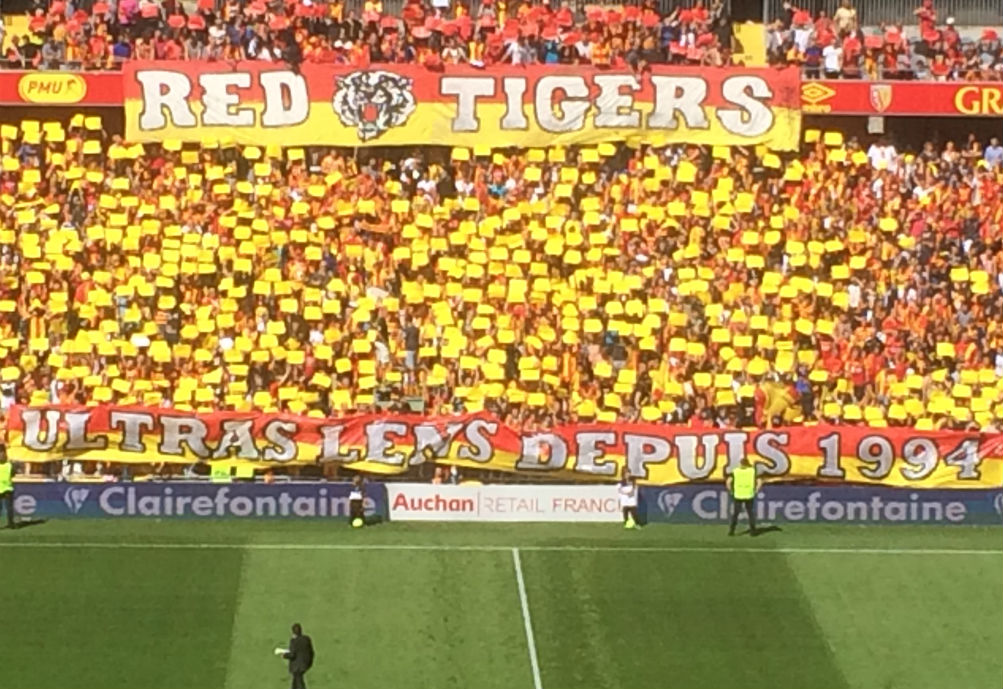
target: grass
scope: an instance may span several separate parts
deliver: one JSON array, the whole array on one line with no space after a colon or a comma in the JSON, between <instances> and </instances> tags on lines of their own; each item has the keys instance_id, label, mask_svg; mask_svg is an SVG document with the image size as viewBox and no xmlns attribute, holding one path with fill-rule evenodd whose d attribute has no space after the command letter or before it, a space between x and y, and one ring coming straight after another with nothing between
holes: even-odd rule
<instances>
[{"instance_id":1,"label":"grass","mask_svg":"<svg viewBox=\"0 0 1003 689\"><path fill-rule=\"evenodd\" d=\"M617 525L391 524L360 530L323 522L62 520L0 534L0 609L4 622L2 687L60 688L133 687L252 689L289 686L283 663L270 652L287 641L289 624L299 620L315 642L318 663L306 678L311 688L534 688L534 682L512 550L518 546L543 689L715 687L1001 688L1003 679L1003 530L993 528L794 526L756 538L726 538L721 527L652 525L639 532L623 532Z\"/></svg>"}]
</instances>

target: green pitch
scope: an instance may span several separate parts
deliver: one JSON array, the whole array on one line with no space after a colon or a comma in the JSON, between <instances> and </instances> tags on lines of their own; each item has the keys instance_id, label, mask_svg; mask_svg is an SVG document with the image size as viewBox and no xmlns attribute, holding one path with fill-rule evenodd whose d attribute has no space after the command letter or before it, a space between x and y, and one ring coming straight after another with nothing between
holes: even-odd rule
<instances>
[{"instance_id":1,"label":"green pitch","mask_svg":"<svg viewBox=\"0 0 1003 689\"><path fill-rule=\"evenodd\" d=\"M266 521L188 522L66 520L0 533L0 644L4 656L0 687L72 689L101 687L275 689L289 686L284 664L271 650L287 643L290 623L299 621L313 638L319 660L307 679L311 689L503 688L534 689L531 638L543 689L725 687L1001 688L1003 681L1003 531L997 528L791 526L779 533L728 539L722 527L656 526L628 533L616 525L502 525L386 524L356 531L343 524ZM513 548L517 548L525 594L524 609Z\"/></svg>"}]
</instances>

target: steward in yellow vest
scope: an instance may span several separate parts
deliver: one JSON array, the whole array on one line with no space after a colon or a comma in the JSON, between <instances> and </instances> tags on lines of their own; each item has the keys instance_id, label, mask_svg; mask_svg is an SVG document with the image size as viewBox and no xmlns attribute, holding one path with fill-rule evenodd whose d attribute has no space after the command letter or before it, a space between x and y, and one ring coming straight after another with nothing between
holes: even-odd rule
<instances>
[{"instance_id":1,"label":"steward in yellow vest","mask_svg":"<svg viewBox=\"0 0 1003 689\"><path fill-rule=\"evenodd\" d=\"M8 460L5 446L0 445L0 511L6 508L7 522L7 526L11 529L15 528L14 517L14 497L13 474L13 464Z\"/></svg>"},{"instance_id":2,"label":"steward in yellow vest","mask_svg":"<svg viewBox=\"0 0 1003 689\"><path fill-rule=\"evenodd\" d=\"M725 482L732 497L732 511L730 521L729 536L733 536L737 525L740 510L744 506L748 516L750 527L750 533L753 537L757 533L755 519L755 498L762 485L761 480L757 478L756 470L747 457L742 459L739 467L735 468Z\"/></svg>"}]
</instances>

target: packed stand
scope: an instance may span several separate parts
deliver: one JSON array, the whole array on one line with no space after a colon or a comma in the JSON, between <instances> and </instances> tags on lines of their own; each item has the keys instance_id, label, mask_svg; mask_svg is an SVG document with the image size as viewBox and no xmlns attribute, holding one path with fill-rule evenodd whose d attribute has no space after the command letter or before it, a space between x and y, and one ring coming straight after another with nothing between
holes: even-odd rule
<instances>
[{"instance_id":1,"label":"packed stand","mask_svg":"<svg viewBox=\"0 0 1003 689\"><path fill-rule=\"evenodd\" d=\"M310 62L363 66L373 63L420 63L434 70L446 64L467 64L483 67L499 64L565 64L642 69L648 64L669 62L699 65L725 65L731 62L731 26L722 1L715 0L708 8L699 0L690 8L677 8L667 15L659 15L653 2L617 8L588 7L577 16L568 3L553 11L547 3L482 2L475 17L465 3L407 1L398 17L384 14L381 2L367 1L360 15L345 9L343 2L294 3L277 9L261 0L219 3L214 0L199 0L196 11L187 15L179 3L120 0L116 8L104 1L95 2L89 12L61 0L55 0L32 15L28 35L16 37L6 56L6 67L21 69L116 69L125 60L263 60L297 65Z\"/></svg>"},{"instance_id":2,"label":"packed stand","mask_svg":"<svg viewBox=\"0 0 1003 689\"><path fill-rule=\"evenodd\" d=\"M976 40L964 40L955 27L954 17L945 17L942 25L932 0L925 0L915 11L915 39L911 40L904 24L880 25L873 31L865 31L860 25L856 10L849 0L843 0L831 17L823 10L815 18L808 12L786 2L787 17L777 20L769 27L767 50L771 64L799 64L808 78L887 79L911 79L944 81L965 80L1003 81L1003 46L998 30L985 27Z\"/></svg>"},{"instance_id":3,"label":"packed stand","mask_svg":"<svg viewBox=\"0 0 1003 689\"><path fill-rule=\"evenodd\" d=\"M837 133L806 132L805 152L795 158L749 149L617 145L549 150L429 149L389 159L329 149L239 147L227 140L135 146L103 133L100 119L80 115L67 127L34 121L0 127L3 155L0 176L0 405L65 403L157 405L188 410L264 410L319 415L409 410L432 414L487 410L526 430L574 420L675 422L702 425L764 425L827 422L993 428L1003 416L1003 242L1003 150L997 140L903 154L884 141L863 150Z\"/></svg>"}]
</instances>

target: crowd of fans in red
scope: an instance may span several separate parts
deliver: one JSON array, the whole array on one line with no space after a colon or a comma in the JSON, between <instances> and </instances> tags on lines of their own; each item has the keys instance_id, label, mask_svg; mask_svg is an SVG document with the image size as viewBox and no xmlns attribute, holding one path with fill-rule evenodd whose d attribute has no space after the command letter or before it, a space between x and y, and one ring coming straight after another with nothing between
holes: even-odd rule
<instances>
[{"instance_id":1,"label":"crowd of fans in red","mask_svg":"<svg viewBox=\"0 0 1003 689\"><path fill-rule=\"evenodd\" d=\"M815 16L788 3L786 20L776 20L769 28L768 55L772 64L801 64L808 77L884 79L1003 80L1003 48L998 31L991 28L983 29L977 39L965 40L956 28L954 18L939 16L931 0L924 0L915 11L915 40L910 41L905 22L879 26L876 31L865 31L861 28L857 12L849 0L843 0L831 17L824 11Z\"/></svg>"},{"instance_id":2,"label":"crowd of fans in red","mask_svg":"<svg viewBox=\"0 0 1003 689\"><path fill-rule=\"evenodd\" d=\"M762 425L825 422L996 429L1003 415L1003 152L998 139L903 152L884 140L865 148L835 132L808 131L800 154L782 157L767 150L611 144L576 148L423 150L372 157L335 150L239 147L226 139L138 146L104 134L99 118L79 116L69 123L29 121L0 129L0 409L16 403L105 403L159 405L183 409L253 409L319 415L382 410L492 411L514 426L532 429L575 420L672 422L699 425ZM265 4L203 1L190 16L170 2L95 2L87 12L57 0L32 18L30 36L8 54L9 66L102 69L126 59L246 59L351 63L417 61L424 64L575 63L636 67L665 60L717 65L730 62L730 29L720 3L657 14L652 6L587 10L581 19L570 8L484 3L474 16L462 5L435 7L410 1L396 18L371 2L357 18L338 4L295 3L278 12ZM1000 71L1000 39L988 29L973 50L992 59L966 70L923 73L912 60L926 46L953 65L969 51L926 1L917 11L922 45L910 47L901 26L863 37L853 8L846 2L830 19L790 7L789 19L770 28L770 56L834 76L896 76L987 79Z\"/></svg>"},{"instance_id":3,"label":"crowd of fans in red","mask_svg":"<svg viewBox=\"0 0 1003 689\"><path fill-rule=\"evenodd\" d=\"M580 11L565 2L555 9L545 3L486 0L473 13L466 1L408 0L397 17L384 13L380 0L367 0L360 13L345 9L344 1L267 4L263 1L199 0L196 11L187 14L177 1L119 0L116 5L100 0L86 10L62 0L53 0L31 16L28 35L15 37L5 57L9 68L68 69L111 69L128 59L199 60L267 60L298 64L304 61L358 65L416 62L434 69L445 64L576 64L639 69L654 63L725 65L735 63L730 19L721 0L696 0L661 14L653 0L611 9L589 6ZM997 31L985 29L977 41L963 41L949 17L943 23L929 0L917 9L918 39L911 42L902 23L865 33L859 25L856 10L846 0L831 18L822 11L817 17L788 3L786 16L768 27L767 49L771 63L801 63L808 75L852 78L1003 79L1003 51Z\"/></svg>"}]
</instances>

